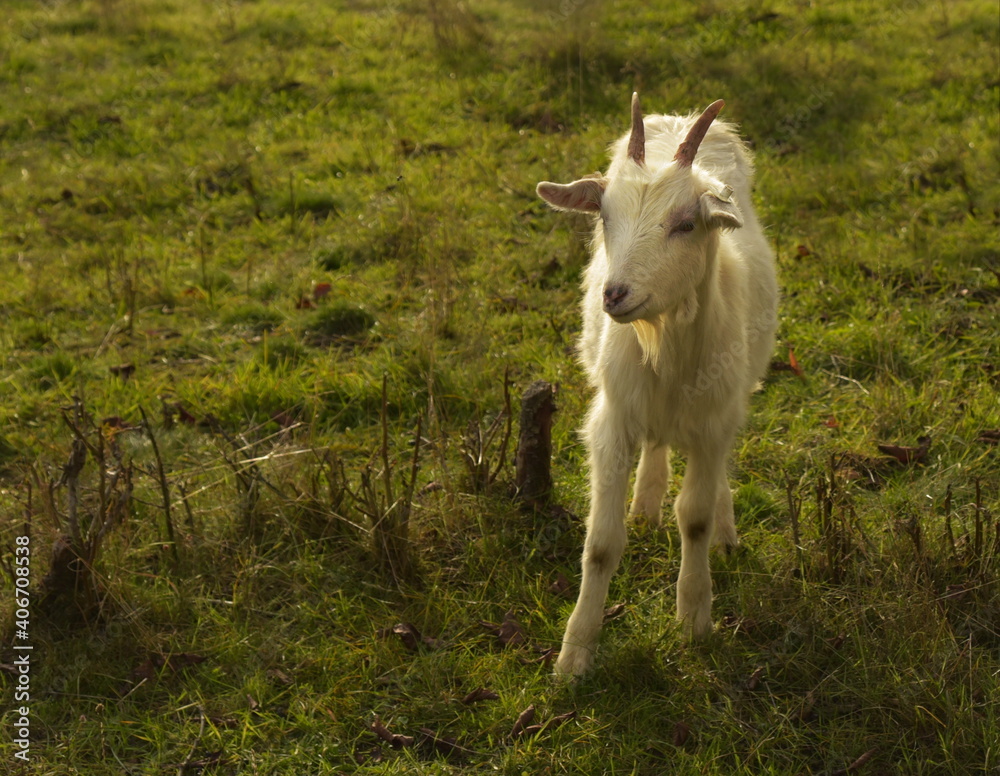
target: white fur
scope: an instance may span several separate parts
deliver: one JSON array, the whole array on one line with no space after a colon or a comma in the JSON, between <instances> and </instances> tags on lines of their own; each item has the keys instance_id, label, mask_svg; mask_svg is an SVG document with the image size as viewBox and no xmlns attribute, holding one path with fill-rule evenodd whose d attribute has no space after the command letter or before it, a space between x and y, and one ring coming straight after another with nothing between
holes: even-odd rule
<instances>
[{"instance_id":1,"label":"white fur","mask_svg":"<svg viewBox=\"0 0 1000 776\"><path fill-rule=\"evenodd\" d=\"M575 676L590 668L597 645L608 587L626 544L625 511L628 478L637 448L641 448L631 511L659 525L662 500L670 479L670 447L687 455L687 472L674 506L681 535L681 565L677 588L677 615L689 636L700 637L711 631L711 584L708 553L710 541L736 544L732 499L726 476L726 461L734 439L745 418L749 396L764 373L772 350L776 318L777 289L772 253L750 203L751 157L732 126L717 119L710 127L690 168L676 164L673 156L697 116L646 116L644 165L627 158L628 134L612 144L608 173L563 185L540 182L537 192L555 208L597 212L591 260L585 274L580 356L595 393L583 432L590 456L591 497L579 600L569 620L556 671ZM608 288L624 295L619 307L604 311Z\"/></svg>"}]
</instances>

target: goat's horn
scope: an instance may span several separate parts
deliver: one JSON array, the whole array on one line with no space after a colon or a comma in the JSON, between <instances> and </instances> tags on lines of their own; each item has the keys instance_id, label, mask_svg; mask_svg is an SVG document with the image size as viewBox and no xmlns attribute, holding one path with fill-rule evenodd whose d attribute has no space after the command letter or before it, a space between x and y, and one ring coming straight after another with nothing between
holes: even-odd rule
<instances>
[{"instance_id":1,"label":"goat's horn","mask_svg":"<svg viewBox=\"0 0 1000 776\"><path fill-rule=\"evenodd\" d=\"M693 163L697 151L711 124L725 105L725 101L720 99L708 106L689 131L684 141L680 144L674 158L677 162L679 167L690 167Z\"/></svg>"},{"instance_id":2,"label":"goat's horn","mask_svg":"<svg viewBox=\"0 0 1000 776\"><path fill-rule=\"evenodd\" d=\"M641 107L637 91L632 94L631 109L631 132L627 151L628 157L634 161L637 165L643 165L645 156L645 143L644 128Z\"/></svg>"}]
</instances>

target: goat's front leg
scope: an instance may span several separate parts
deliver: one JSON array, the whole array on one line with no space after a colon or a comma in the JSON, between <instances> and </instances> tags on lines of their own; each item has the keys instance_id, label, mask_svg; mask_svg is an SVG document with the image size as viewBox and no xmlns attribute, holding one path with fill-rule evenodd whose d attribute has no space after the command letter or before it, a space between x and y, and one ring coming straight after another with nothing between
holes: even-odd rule
<instances>
[{"instance_id":1,"label":"goat's front leg","mask_svg":"<svg viewBox=\"0 0 1000 776\"><path fill-rule=\"evenodd\" d=\"M591 415L586 434L590 454L591 501L582 564L582 579L579 598L567 625L561 650L555 669L556 673L566 675L581 675L591 667L603 621L603 614L610 581L620 561L626 543L625 510L628 476L632 455L632 445L624 438L620 425L599 409Z\"/></svg>"},{"instance_id":2,"label":"goat's front leg","mask_svg":"<svg viewBox=\"0 0 1000 776\"><path fill-rule=\"evenodd\" d=\"M711 608L712 590L709 561L709 548L720 503L726 502L721 489L726 487L725 455L700 452L690 456L681 490L675 502L675 511L681 536L681 563L677 586L677 618L682 621L685 634L690 638L700 638L710 633L712 628Z\"/></svg>"}]
</instances>

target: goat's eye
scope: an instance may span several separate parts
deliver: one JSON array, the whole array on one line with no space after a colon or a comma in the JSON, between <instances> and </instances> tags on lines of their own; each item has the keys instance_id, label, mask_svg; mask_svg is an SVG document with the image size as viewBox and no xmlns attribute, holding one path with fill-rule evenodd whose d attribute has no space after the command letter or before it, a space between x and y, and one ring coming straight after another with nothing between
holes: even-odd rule
<instances>
[{"instance_id":1,"label":"goat's eye","mask_svg":"<svg viewBox=\"0 0 1000 776\"><path fill-rule=\"evenodd\" d=\"M686 233L694 231L695 225L693 221L684 221L672 227L671 234L678 233Z\"/></svg>"}]
</instances>

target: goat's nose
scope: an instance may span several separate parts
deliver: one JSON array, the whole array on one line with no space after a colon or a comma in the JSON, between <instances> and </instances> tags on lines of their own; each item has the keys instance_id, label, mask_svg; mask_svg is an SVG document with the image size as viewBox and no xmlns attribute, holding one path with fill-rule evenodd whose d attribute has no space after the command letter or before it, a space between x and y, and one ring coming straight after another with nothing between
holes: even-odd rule
<instances>
[{"instance_id":1,"label":"goat's nose","mask_svg":"<svg viewBox=\"0 0 1000 776\"><path fill-rule=\"evenodd\" d=\"M623 302L630 292L627 285L612 285L610 284L605 286L603 294L603 307L606 312L611 313L620 308Z\"/></svg>"}]
</instances>

